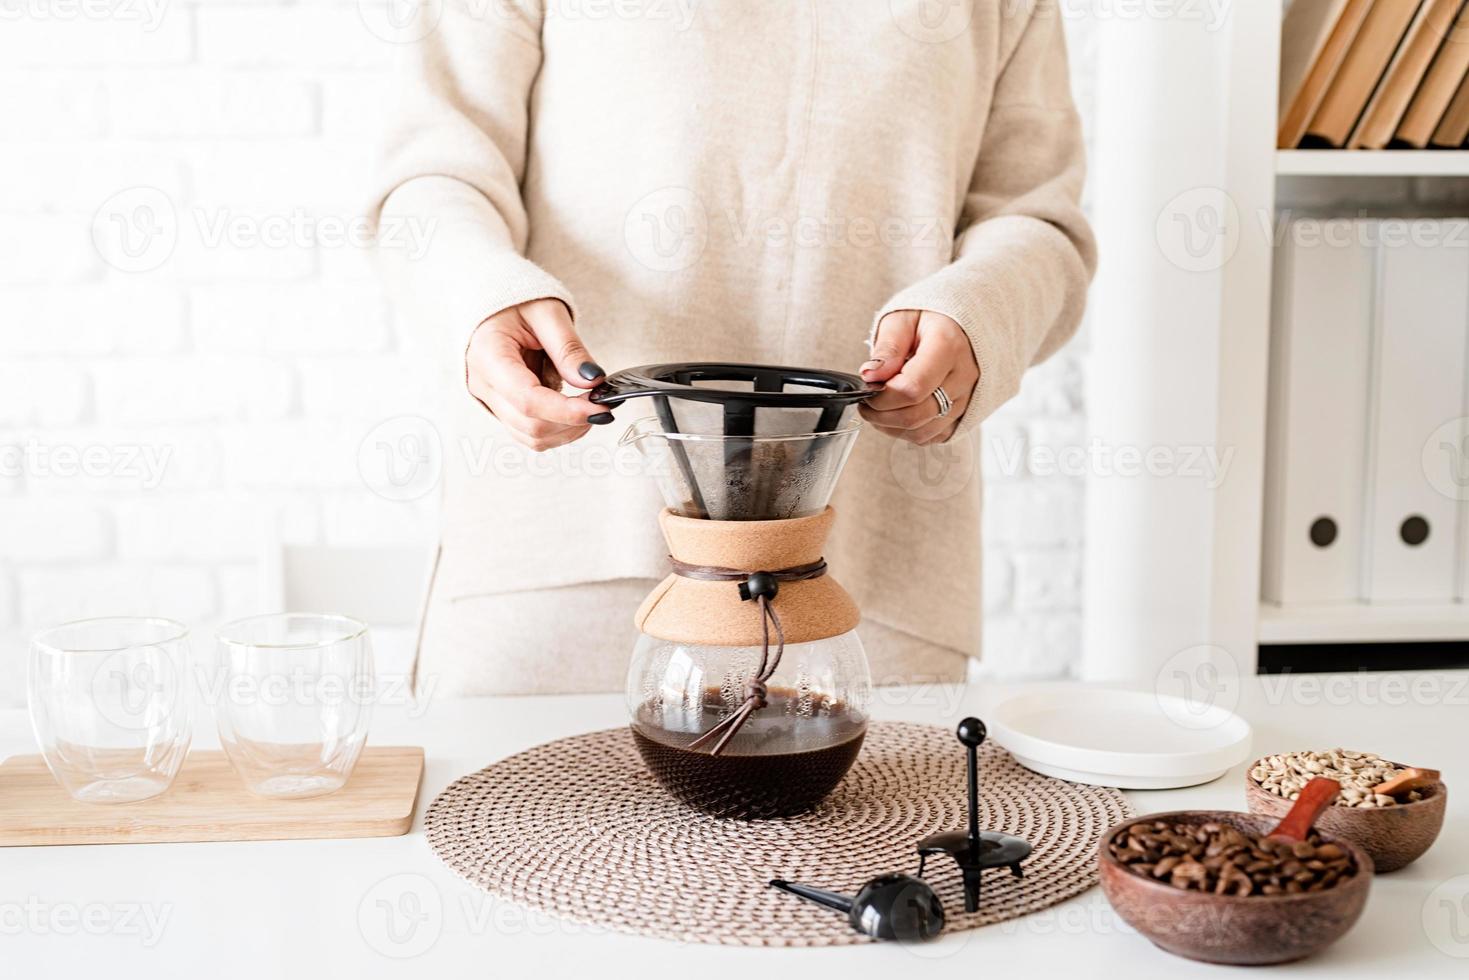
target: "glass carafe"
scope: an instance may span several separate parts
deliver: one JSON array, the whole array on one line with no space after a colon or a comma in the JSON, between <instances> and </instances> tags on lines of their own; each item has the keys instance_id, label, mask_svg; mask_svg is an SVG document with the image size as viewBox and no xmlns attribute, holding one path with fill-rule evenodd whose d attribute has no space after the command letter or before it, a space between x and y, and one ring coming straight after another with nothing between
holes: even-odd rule
<instances>
[{"instance_id":1,"label":"glass carafe","mask_svg":"<svg viewBox=\"0 0 1469 980\"><path fill-rule=\"evenodd\" d=\"M591 395L594 403L612 405L646 398L653 412L624 435L650 464L668 508L660 518L674 572L654 589L635 616L641 634L629 672L627 695L634 741L654 777L679 800L711 815L744 819L793 815L814 807L839 783L859 753L867 728L871 678L856 627L860 618L856 604L827 571L822 551L835 517L828 503L859 430L858 407L877 390L851 374L805 368L702 362L642 366L613 374Z\"/></svg>"},{"instance_id":2,"label":"glass carafe","mask_svg":"<svg viewBox=\"0 0 1469 980\"><path fill-rule=\"evenodd\" d=\"M758 666L762 651L759 646L719 646L664 640L645 634L638 641L629 674L627 696L635 743L654 776L679 800L710 815L748 819L793 815L810 809L832 791L858 756L867 727L871 683L865 655L855 631L785 647L779 667L766 684L766 707L752 713L718 756L689 746L704 733L740 708L748 681Z\"/></svg>"},{"instance_id":3,"label":"glass carafe","mask_svg":"<svg viewBox=\"0 0 1469 980\"><path fill-rule=\"evenodd\" d=\"M835 512L823 505L815 514L778 520L721 521L687 517L670 508L660 519L675 570L647 599L636 617L641 633L629 672L627 696L635 742L654 776L679 800L711 815L749 819L792 815L809 809L831 792L857 757L867 726L871 683L865 652L855 630L860 616L853 600L826 570L822 552ZM830 481L808 483L824 505ZM792 510L804 514L808 503L795 498ZM670 441L648 438L642 445L668 445ZM738 494L719 498L740 507ZM748 486L751 493L763 493L757 479Z\"/></svg>"}]
</instances>

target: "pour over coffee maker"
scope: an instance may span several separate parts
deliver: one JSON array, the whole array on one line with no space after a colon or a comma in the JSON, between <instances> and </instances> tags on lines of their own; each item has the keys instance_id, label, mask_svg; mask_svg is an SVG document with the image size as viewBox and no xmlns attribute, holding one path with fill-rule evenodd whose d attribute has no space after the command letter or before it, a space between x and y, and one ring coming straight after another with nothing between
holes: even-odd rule
<instances>
[{"instance_id":1,"label":"pour over coffee maker","mask_svg":"<svg viewBox=\"0 0 1469 980\"><path fill-rule=\"evenodd\" d=\"M866 657L855 630L861 615L852 599L827 570L822 551L836 514L827 504L860 428L856 407L877 391L852 374L791 368L709 363L647 366L613 374L592 394L592 401L606 406L648 397L655 411L623 435L650 462L666 504L659 522L669 547L672 570L635 613L640 634L629 671L627 695L634 741L653 775L675 798L710 815L746 819L794 815L812 808L835 787L858 756L867 727L870 678Z\"/></svg>"}]
</instances>

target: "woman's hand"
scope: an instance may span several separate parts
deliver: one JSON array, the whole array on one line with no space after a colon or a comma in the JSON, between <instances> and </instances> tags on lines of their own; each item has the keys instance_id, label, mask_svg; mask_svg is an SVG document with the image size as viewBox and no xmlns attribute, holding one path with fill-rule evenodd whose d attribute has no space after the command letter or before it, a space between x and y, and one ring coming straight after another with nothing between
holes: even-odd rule
<instances>
[{"instance_id":1,"label":"woman's hand","mask_svg":"<svg viewBox=\"0 0 1469 980\"><path fill-rule=\"evenodd\" d=\"M591 402L586 394L573 397L561 394L561 381L581 389L592 389L606 374L592 359L573 328L568 308L558 299L540 299L501 311L482 322L473 333L466 354L466 381L470 393L494 414L518 441L539 453L574 441L589 431L589 426L612 423L613 415Z\"/></svg>"},{"instance_id":2,"label":"woman's hand","mask_svg":"<svg viewBox=\"0 0 1469 980\"><path fill-rule=\"evenodd\" d=\"M951 436L968 406L981 374L968 338L956 321L933 311L899 310L882 317L872 345L871 358L861 366L861 378L871 383L885 383L885 390L860 406L862 417L886 434L921 445L945 441ZM942 419L935 392L941 385L952 403L951 411Z\"/></svg>"}]
</instances>

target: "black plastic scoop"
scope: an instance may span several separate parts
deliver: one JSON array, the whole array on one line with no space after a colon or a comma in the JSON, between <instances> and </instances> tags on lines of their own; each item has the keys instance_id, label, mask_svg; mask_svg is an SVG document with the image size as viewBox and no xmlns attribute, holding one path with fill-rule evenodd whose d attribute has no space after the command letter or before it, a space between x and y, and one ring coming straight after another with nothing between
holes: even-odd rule
<instances>
[{"instance_id":1,"label":"black plastic scoop","mask_svg":"<svg viewBox=\"0 0 1469 980\"><path fill-rule=\"evenodd\" d=\"M879 940L922 941L935 937L941 932L945 919L942 905L931 887L919 878L892 872L875 878L863 886L853 898L821 889L777 879L769 882L770 886L846 915L854 930Z\"/></svg>"}]
</instances>

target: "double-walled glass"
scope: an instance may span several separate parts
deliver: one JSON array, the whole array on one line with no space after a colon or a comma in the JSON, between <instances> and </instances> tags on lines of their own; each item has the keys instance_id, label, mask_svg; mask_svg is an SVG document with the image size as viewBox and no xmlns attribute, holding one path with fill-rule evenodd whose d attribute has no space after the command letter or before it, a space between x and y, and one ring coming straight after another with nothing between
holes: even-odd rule
<instances>
[{"instance_id":1,"label":"double-walled glass","mask_svg":"<svg viewBox=\"0 0 1469 980\"><path fill-rule=\"evenodd\" d=\"M31 646L28 674L28 701L32 725L44 759L58 782L77 800L92 803L128 803L155 797L169 788L184 759L191 739L192 713L188 629L166 619L115 617L72 622L37 634Z\"/></svg>"},{"instance_id":2,"label":"double-walled glass","mask_svg":"<svg viewBox=\"0 0 1469 980\"><path fill-rule=\"evenodd\" d=\"M365 744L376 684L367 625L345 616L309 614L273 614L236 621L218 631L219 668L216 719L222 747L249 790L260 796L298 798L332 793L345 784Z\"/></svg>"}]
</instances>

